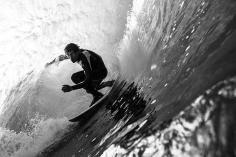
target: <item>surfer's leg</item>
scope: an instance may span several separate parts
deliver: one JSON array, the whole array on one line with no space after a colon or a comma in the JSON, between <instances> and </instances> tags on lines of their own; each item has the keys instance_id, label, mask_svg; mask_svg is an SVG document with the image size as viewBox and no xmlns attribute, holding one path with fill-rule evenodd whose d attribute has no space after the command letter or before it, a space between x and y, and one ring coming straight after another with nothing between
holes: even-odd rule
<instances>
[{"instance_id":1,"label":"surfer's leg","mask_svg":"<svg viewBox=\"0 0 236 157\"><path fill-rule=\"evenodd\" d=\"M102 95L104 94L100 93L101 95L98 96L98 95L94 97L90 105L91 106L96 102L104 96Z\"/></svg>"},{"instance_id":2,"label":"surfer's leg","mask_svg":"<svg viewBox=\"0 0 236 157\"><path fill-rule=\"evenodd\" d=\"M88 86L84 88L88 94L89 93L92 94L93 98L92 102L90 106L92 105L101 98L103 97L103 94L95 89L91 86Z\"/></svg>"},{"instance_id":3,"label":"surfer's leg","mask_svg":"<svg viewBox=\"0 0 236 157\"><path fill-rule=\"evenodd\" d=\"M97 90L99 90L106 87L111 87L114 83L116 81L112 80L110 81L102 82L97 88Z\"/></svg>"},{"instance_id":4,"label":"surfer's leg","mask_svg":"<svg viewBox=\"0 0 236 157\"><path fill-rule=\"evenodd\" d=\"M84 81L85 77L84 71L79 71L79 72L72 74L71 79L75 84L77 84L83 81Z\"/></svg>"}]
</instances>

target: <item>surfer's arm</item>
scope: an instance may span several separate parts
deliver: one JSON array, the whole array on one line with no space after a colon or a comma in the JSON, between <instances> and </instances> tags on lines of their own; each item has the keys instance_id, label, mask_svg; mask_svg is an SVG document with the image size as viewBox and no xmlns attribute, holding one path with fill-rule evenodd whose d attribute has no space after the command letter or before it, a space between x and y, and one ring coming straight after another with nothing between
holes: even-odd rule
<instances>
[{"instance_id":1,"label":"surfer's arm","mask_svg":"<svg viewBox=\"0 0 236 157\"><path fill-rule=\"evenodd\" d=\"M69 59L68 56L64 55L61 55L55 58L55 59L45 65L48 66L55 63L59 63L59 62L64 60Z\"/></svg>"},{"instance_id":2,"label":"surfer's arm","mask_svg":"<svg viewBox=\"0 0 236 157\"><path fill-rule=\"evenodd\" d=\"M83 70L84 68L85 76L86 76L84 81L80 83L73 86L71 86L73 90L79 89L84 87L85 85L89 83L91 79L91 75L92 71L88 62L86 58L84 57L86 56L81 56L81 60L83 64L82 65Z\"/></svg>"}]
</instances>

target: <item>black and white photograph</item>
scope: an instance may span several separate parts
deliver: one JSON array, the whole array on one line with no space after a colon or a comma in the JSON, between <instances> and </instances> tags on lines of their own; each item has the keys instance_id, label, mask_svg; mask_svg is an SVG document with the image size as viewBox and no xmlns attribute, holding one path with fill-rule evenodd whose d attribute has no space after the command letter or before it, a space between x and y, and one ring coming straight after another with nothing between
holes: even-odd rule
<instances>
[{"instance_id":1,"label":"black and white photograph","mask_svg":"<svg viewBox=\"0 0 236 157\"><path fill-rule=\"evenodd\" d=\"M236 157L236 0L231 0L0 0L0 157Z\"/></svg>"}]
</instances>

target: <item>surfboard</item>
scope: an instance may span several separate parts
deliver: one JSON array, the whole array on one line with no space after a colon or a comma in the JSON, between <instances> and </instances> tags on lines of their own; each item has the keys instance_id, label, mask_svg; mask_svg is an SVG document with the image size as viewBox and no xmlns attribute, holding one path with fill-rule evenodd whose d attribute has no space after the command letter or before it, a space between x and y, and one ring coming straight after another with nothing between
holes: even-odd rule
<instances>
[{"instance_id":1,"label":"surfboard","mask_svg":"<svg viewBox=\"0 0 236 157\"><path fill-rule=\"evenodd\" d=\"M93 105L89 108L77 116L69 120L71 122L77 122L82 120L86 120L92 117L103 104L105 103L109 96L108 94L109 92L100 99Z\"/></svg>"}]
</instances>

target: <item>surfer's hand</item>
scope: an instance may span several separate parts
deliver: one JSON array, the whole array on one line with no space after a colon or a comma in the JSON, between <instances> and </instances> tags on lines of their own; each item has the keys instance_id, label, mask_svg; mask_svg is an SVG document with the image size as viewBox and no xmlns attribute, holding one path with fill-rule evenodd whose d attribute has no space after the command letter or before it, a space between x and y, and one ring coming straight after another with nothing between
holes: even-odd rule
<instances>
[{"instance_id":1,"label":"surfer's hand","mask_svg":"<svg viewBox=\"0 0 236 157\"><path fill-rule=\"evenodd\" d=\"M51 63L46 63L45 66L46 69L50 64Z\"/></svg>"},{"instance_id":2,"label":"surfer's hand","mask_svg":"<svg viewBox=\"0 0 236 157\"><path fill-rule=\"evenodd\" d=\"M63 85L62 90L64 92L69 92L73 90L71 86L67 85Z\"/></svg>"}]
</instances>

